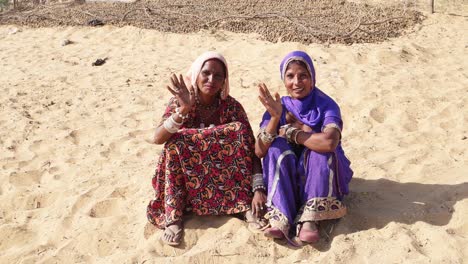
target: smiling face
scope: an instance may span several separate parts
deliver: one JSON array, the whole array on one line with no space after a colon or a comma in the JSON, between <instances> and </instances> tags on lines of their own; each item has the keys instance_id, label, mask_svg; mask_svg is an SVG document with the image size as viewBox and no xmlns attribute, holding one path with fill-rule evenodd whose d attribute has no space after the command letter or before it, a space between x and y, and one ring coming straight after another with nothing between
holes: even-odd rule
<instances>
[{"instance_id":1,"label":"smiling face","mask_svg":"<svg viewBox=\"0 0 468 264\"><path fill-rule=\"evenodd\" d=\"M287 90L291 97L295 99L300 99L306 97L310 93L314 86L314 81L311 76L304 63L300 61L293 61L288 64L287 69L284 76L284 83Z\"/></svg>"},{"instance_id":2,"label":"smiling face","mask_svg":"<svg viewBox=\"0 0 468 264\"><path fill-rule=\"evenodd\" d=\"M197 78L196 82L202 96L214 97L220 92L223 87L225 80L225 69L224 64L220 61L216 59L206 60Z\"/></svg>"}]
</instances>

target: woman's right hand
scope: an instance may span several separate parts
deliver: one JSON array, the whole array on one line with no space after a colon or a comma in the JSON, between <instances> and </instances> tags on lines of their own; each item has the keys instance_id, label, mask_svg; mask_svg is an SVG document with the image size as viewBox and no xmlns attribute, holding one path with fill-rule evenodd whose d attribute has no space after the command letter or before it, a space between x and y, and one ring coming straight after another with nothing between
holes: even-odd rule
<instances>
[{"instance_id":1,"label":"woman's right hand","mask_svg":"<svg viewBox=\"0 0 468 264\"><path fill-rule=\"evenodd\" d=\"M175 96L179 103L180 109L181 114L187 114L191 110L195 103L195 90L193 86L188 81L189 85L188 88L182 75L180 73L179 78L174 74L172 74L171 79L171 86L167 86L167 89Z\"/></svg>"},{"instance_id":2,"label":"woman's right hand","mask_svg":"<svg viewBox=\"0 0 468 264\"><path fill-rule=\"evenodd\" d=\"M259 99L271 116L271 117L278 118L278 120L281 116L283 108L281 103L281 99L278 93L276 91L274 99L273 97L264 83L260 83L258 86L259 94Z\"/></svg>"}]
</instances>

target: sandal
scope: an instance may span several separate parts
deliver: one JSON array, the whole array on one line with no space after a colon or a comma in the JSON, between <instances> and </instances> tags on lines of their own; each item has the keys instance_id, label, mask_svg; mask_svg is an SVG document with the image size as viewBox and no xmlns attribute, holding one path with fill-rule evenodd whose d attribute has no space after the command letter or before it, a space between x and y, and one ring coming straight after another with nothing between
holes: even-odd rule
<instances>
[{"instance_id":1,"label":"sandal","mask_svg":"<svg viewBox=\"0 0 468 264\"><path fill-rule=\"evenodd\" d=\"M277 239L281 239L285 238L285 236L283 232L278 228L274 227L270 227L270 228L265 229L264 234L267 237Z\"/></svg>"},{"instance_id":2,"label":"sandal","mask_svg":"<svg viewBox=\"0 0 468 264\"><path fill-rule=\"evenodd\" d=\"M306 221L313 225L315 225L315 230L312 230L308 228L304 228L304 226L305 222L301 223L299 227L300 230L299 233L298 237L302 242L307 243L315 243L319 241L320 237L317 225L316 223L310 221Z\"/></svg>"},{"instance_id":3,"label":"sandal","mask_svg":"<svg viewBox=\"0 0 468 264\"><path fill-rule=\"evenodd\" d=\"M251 210L249 210L244 213L244 220L248 223L250 228L257 230L263 230L268 227L268 223L266 219L262 218L258 218L254 215L253 215Z\"/></svg>"},{"instance_id":4,"label":"sandal","mask_svg":"<svg viewBox=\"0 0 468 264\"><path fill-rule=\"evenodd\" d=\"M166 227L162 236L161 235L161 240L166 244L172 246L177 246L181 243L181 239L183 231L183 230L182 226L180 222L176 222L176 223L170 225Z\"/></svg>"}]
</instances>

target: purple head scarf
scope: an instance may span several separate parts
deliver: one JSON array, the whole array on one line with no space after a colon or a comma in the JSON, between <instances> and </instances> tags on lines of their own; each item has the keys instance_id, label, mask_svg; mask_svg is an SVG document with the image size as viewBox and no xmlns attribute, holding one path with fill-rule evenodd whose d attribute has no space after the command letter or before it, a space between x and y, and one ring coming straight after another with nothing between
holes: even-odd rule
<instances>
[{"instance_id":1,"label":"purple head scarf","mask_svg":"<svg viewBox=\"0 0 468 264\"><path fill-rule=\"evenodd\" d=\"M304 62L310 75L314 81L315 83L315 71L312 60L308 54L302 51L293 51L286 55L284 59L282 61L280 65L280 67L281 79L284 80L284 76L288 66L290 62L295 61L300 61Z\"/></svg>"},{"instance_id":2,"label":"purple head scarf","mask_svg":"<svg viewBox=\"0 0 468 264\"><path fill-rule=\"evenodd\" d=\"M295 99L289 96L285 96L281 98L283 106L299 120L303 123L311 127L316 131L320 131L326 119L332 120L341 127L341 117L340 110L335 101L319 89L314 86L311 91L306 97L299 99ZM280 67L281 79L284 79L284 76L289 64L293 61L300 61L304 62L313 80L312 85L315 85L315 71L312 60L308 54L302 51L294 51L287 54L281 62ZM261 125L262 126L266 125L266 121L270 119L270 115L266 112L263 118ZM284 125L286 121L285 117L286 111L284 111L279 125Z\"/></svg>"}]
</instances>

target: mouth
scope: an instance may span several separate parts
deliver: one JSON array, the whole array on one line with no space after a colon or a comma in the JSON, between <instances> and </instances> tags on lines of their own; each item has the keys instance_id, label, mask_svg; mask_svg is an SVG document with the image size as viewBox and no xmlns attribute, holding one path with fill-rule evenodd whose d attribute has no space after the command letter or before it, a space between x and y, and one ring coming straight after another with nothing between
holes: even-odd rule
<instances>
[{"instance_id":1,"label":"mouth","mask_svg":"<svg viewBox=\"0 0 468 264\"><path fill-rule=\"evenodd\" d=\"M303 88L293 88L292 91L296 93L299 93L303 91L305 89Z\"/></svg>"},{"instance_id":2,"label":"mouth","mask_svg":"<svg viewBox=\"0 0 468 264\"><path fill-rule=\"evenodd\" d=\"M216 88L212 85L204 85L205 88L210 89L210 90Z\"/></svg>"}]
</instances>

